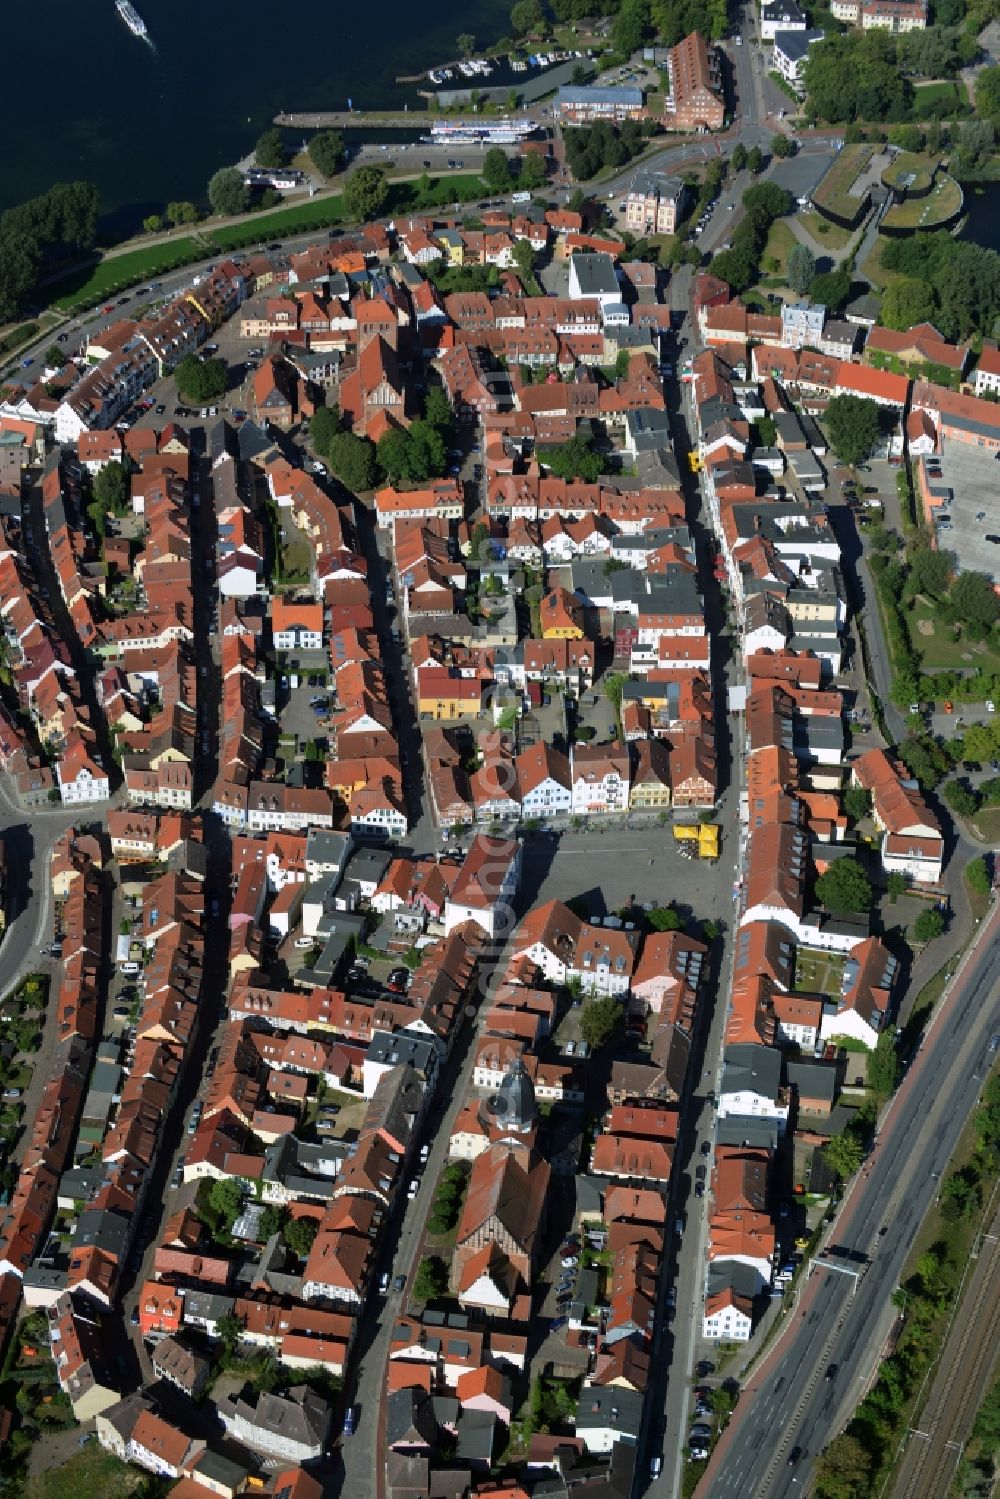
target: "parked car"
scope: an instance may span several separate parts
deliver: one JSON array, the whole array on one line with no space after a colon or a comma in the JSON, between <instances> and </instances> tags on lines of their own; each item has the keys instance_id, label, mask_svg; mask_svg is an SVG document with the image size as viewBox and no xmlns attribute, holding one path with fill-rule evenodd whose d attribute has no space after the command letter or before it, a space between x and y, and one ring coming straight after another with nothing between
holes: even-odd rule
<instances>
[{"instance_id":1,"label":"parked car","mask_svg":"<svg viewBox=\"0 0 1000 1499\"><path fill-rule=\"evenodd\" d=\"M561 1263L564 1268L568 1269L577 1267L579 1263L579 1258L575 1255L563 1256Z\"/></svg>"}]
</instances>

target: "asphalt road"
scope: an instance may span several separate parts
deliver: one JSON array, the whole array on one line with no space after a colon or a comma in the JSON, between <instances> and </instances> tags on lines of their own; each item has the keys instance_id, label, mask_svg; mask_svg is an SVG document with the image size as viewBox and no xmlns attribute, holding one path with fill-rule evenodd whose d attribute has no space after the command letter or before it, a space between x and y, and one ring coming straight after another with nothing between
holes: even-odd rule
<instances>
[{"instance_id":1,"label":"asphalt road","mask_svg":"<svg viewBox=\"0 0 1000 1499\"><path fill-rule=\"evenodd\" d=\"M789 1311L785 1332L744 1391L735 1416L712 1458L701 1492L713 1499L788 1496L805 1491L815 1457L847 1420L871 1381L896 1312L890 1299L920 1225L995 1056L989 1045L1000 1024L1000 992L994 979L1000 957L1000 907L994 906L883 1120L869 1166L856 1179L827 1238L828 1257L814 1260L798 1303ZM787 1460L794 1447L802 1453L794 1465Z\"/></svg>"}]
</instances>

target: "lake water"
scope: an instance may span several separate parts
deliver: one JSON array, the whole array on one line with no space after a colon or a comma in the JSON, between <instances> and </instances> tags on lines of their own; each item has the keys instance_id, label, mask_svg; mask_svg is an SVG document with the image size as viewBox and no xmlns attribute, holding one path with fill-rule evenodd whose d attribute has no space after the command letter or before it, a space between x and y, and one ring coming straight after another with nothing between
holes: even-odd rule
<instances>
[{"instance_id":1,"label":"lake water","mask_svg":"<svg viewBox=\"0 0 1000 1499\"><path fill-rule=\"evenodd\" d=\"M46 36L39 36L40 18L26 5L3 7L5 143L0 175L0 208L44 190L54 181L84 177L98 185L109 232L134 228L145 214L160 211L169 199L202 199L211 172L242 157L279 109L344 109L349 97L357 108L418 104L417 91L395 88L395 76L414 74L454 56L456 35L473 32L482 48L508 31L509 0L383 0L373 8L306 0L285 14L260 0L244 0L236 8L214 0L133 0L149 29L151 46L132 36L110 0L46 0Z\"/></svg>"},{"instance_id":2,"label":"lake water","mask_svg":"<svg viewBox=\"0 0 1000 1499\"><path fill-rule=\"evenodd\" d=\"M962 183L967 221L962 233L962 238L971 240L988 248L1000 251L1000 182Z\"/></svg>"}]
</instances>

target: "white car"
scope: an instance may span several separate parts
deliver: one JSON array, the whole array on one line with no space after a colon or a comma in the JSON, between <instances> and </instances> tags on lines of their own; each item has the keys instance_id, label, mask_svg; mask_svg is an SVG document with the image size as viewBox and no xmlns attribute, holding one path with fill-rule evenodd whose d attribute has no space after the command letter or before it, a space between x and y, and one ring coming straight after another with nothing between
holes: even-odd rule
<instances>
[{"instance_id":1,"label":"white car","mask_svg":"<svg viewBox=\"0 0 1000 1499\"><path fill-rule=\"evenodd\" d=\"M577 1267L579 1263L579 1257L572 1255L562 1257L561 1264L564 1269L571 1269Z\"/></svg>"},{"instance_id":2,"label":"white car","mask_svg":"<svg viewBox=\"0 0 1000 1499\"><path fill-rule=\"evenodd\" d=\"M991 714L995 712L995 703L991 700L987 700L985 705L987 713Z\"/></svg>"}]
</instances>

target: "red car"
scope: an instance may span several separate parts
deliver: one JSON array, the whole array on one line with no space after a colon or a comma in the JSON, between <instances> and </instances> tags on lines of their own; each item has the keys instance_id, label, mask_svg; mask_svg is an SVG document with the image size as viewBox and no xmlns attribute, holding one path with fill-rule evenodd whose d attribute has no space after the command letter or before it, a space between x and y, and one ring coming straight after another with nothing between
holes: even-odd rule
<instances>
[{"instance_id":1,"label":"red car","mask_svg":"<svg viewBox=\"0 0 1000 1499\"><path fill-rule=\"evenodd\" d=\"M115 303L110 303L102 306L101 311L105 314L112 313L115 309Z\"/></svg>"}]
</instances>

